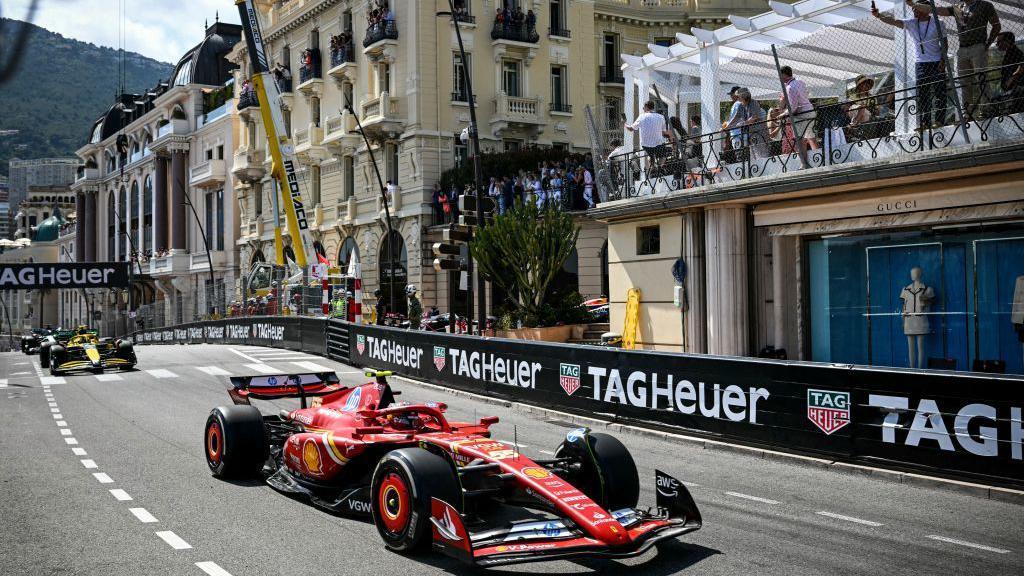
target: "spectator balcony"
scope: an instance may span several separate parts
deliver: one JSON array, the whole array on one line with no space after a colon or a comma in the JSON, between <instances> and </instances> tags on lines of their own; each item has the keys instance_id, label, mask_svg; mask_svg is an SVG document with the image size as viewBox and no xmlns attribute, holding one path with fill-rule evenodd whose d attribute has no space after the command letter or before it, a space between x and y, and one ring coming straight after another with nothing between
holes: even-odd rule
<instances>
[{"instance_id":1,"label":"spectator balcony","mask_svg":"<svg viewBox=\"0 0 1024 576\"><path fill-rule=\"evenodd\" d=\"M537 44L540 38L535 26L529 26L524 22L517 23L513 22L503 22L495 19L491 30L492 45L501 42L509 42L531 44Z\"/></svg>"},{"instance_id":2,"label":"spectator balcony","mask_svg":"<svg viewBox=\"0 0 1024 576\"><path fill-rule=\"evenodd\" d=\"M266 170L264 167L264 151L259 149L238 148L233 157L232 174L237 180L248 183L259 181L266 175Z\"/></svg>"},{"instance_id":3,"label":"spectator balcony","mask_svg":"<svg viewBox=\"0 0 1024 576\"><path fill-rule=\"evenodd\" d=\"M323 80L321 54L319 49L311 48L303 52L304 63L299 70L299 83L297 88L302 94L308 98L321 95L323 92Z\"/></svg>"},{"instance_id":4,"label":"spectator balcony","mask_svg":"<svg viewBox=\"0 0 1024 576\"><path fill-rule=\"evenodd\" d=\"M367 55L375 55L379 54L389 45L397 45L399 37L397 23L392 20L382 20L382 21L372 24L367 28L366 35L363 41L364 50L362 51Z\"/></svg>"},{"instance_id":5,"label":"spectator balcony","mask_svg":"<svg viewBox=\"0 0 1024 576\"><path fill-rule=\"evenodd\" d=\"M356 77L356 55L353 41L348 43L331 51L330 58L330 67L327 74L338 83L345 82L355 83Z\"/></svg>"},{"instance_id":6,"label":"spectator balcony","mask_svg":"<svg viewBox=\"0 0 1024 576\"><path fill-rule=\"evenodd\" d=\"M324 132L322 127L315 124L310 124L305 128L295 130L294 140L295 153L303 162L317 164L330 156L329 152L323 145L323 136Z\"/></svg>"},{"instance_id":7,"label":"spectator balcony","mask_svg":"<svg viewBox=\"0 0 1024 576\"><path fill-rule=\"evenodd\" d=\"M324 133L323 144L329 148L334 154L344 154L347 148L353 152L360 142L361 138L357 131L357 125L354 116L346 110L339 115L327 118L324 124Z\"/></svg>"},{"instance_id":8,"label":"spectator balcony","mask_svg":"<svg viewBox=\"0 0 1024 576\"><path fill-rule=\"evenodd\" d=\"M393 97L387 92L382 92L378 97L365 100L361 105L362 118L361 122L365 130L379 133L397 135L403 130L405 120L401 117L399 98Z\"/></svg>"},{"instance_id":9,"label":"spectator balcony","mask_svg":"<svg viewBox=\"0 0 1024 576\"><path fill-rule=\"evenodd\" d=\"M181 254L169 254L161 256L155 256L149 259L149 274L154 277L170 276L186 274L191 271L191 255L187 253Z\"/></svg>"},{"instance_id":10,"label":"spectator balcony","mask_svg":"<svg viewBox=\"0 0 1024 576\"><path fill-rule=\"evenodd\" d=\"M599 78L598 80L600 84L605 85L611 84L614 85L624 85L625 82L623 74L619 68L610 66L601 66L599 69Z\"/></svg>"},{"instance_id":11,"label":"spectator balcony","mask_svg":"<svg viewBox=\"0 0 1024 576\"><path fill-rule=\"evenodd\" d=\"M190 168L189 185L200 188L215 188L223 185L226 178L226 169L224 160L213 159L204 161L202 164Z\"/></svg>"},{"instance_id":12,"label":"spectator balcony","mask_svg":"<svg viewBox=\"0 0 1024 576\"><path fill-rule=\"evenodd\" d=\"M236 109L240 112L243 110L250 108L259 108L259 100L255 90L250 90L240 93Z\"/></svg>"},{"instance_id":13,"label":"spectator balcony","mask_svg":"<svg viewBox=\"0 0 1024 576\"><path fill-rule=\"evenodd\" d=\"M495 106L495 111L490 121L492 130L496 135L509 128L522 127L532 128L536 130L542 130L547 123L547 119L540 112L541 103L539 98L512 96L499 92L494 100Z\"/></svg>"}]
</instances>

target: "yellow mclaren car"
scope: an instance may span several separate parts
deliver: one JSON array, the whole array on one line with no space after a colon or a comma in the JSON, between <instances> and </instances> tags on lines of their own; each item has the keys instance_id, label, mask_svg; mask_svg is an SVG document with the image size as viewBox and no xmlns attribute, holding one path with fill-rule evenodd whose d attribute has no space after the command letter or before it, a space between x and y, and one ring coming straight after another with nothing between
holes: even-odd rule
<instances>
[{"instance_id":1,"label":"yellow mclaren car","mask_svg":"<svg viewBox=\"0 0 1024 576\"><path fill-rule=\"evenodd\" d=\"M102 371L107 368L119 368L126 370L133 368L137 362L132 343L124 340L107 338L99 339L95 333L82 330L76 335L69 339L66 344L55 344L50 347L49 358L50 371L53 376L66 372L80 370Z\"/></svg>"}]
</instances>

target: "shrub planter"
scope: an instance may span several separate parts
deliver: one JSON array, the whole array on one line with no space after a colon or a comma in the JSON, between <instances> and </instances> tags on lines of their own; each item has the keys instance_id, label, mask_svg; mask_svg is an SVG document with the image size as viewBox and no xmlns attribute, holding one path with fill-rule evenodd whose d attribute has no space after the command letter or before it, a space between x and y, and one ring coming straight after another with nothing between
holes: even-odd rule
<instances>
[{"instance_id":1,"label":"shrub planter","mask_svg":"<svg viewBox=\"0 0 1024 576\"><path fill-rule=\"evenodd\" d=\"M584 325L565 325L539 328L522 328L510 330L496 330L496 337L521 340L530 340L563 343L567 342L573 334L575 327Z\"/></svg>"}]
</instances>

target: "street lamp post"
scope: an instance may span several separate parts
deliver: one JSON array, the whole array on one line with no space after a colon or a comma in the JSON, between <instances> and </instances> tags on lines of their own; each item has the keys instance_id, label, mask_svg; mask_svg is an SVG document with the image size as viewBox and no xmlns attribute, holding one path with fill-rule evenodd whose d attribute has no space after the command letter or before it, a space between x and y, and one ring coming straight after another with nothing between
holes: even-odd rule
<instances>
[{"instance_id":1,"label":"street lamp post","mask_svg":"<svg viewBox=\"0 0 1024 576\"><path fill-rule=\"evenodd\" d=\"M460 27L455 11L453 0L448 0L450 11L437 13L438 16L450 16L456 32L467 96L470 118L469 136L472 142L477 213L477 226L482 229L485 224L483 214L484 197L482 181L483 181L480 153L479 138L474 93L472 87L471 72L465 51ZM477 299L478 329L482 335L486 322L486 285L482 275L478 279ZM467 256L467 263L468 285L473 283L473 260L470 252ZM470 296L468 326L472 333L472 300Z\"/></svg>"}]
</instances>

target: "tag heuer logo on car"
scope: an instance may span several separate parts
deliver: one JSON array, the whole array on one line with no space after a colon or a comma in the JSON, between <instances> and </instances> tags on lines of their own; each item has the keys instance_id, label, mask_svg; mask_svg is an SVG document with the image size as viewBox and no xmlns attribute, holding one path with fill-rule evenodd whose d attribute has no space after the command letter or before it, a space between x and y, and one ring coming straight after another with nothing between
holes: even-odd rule
<instances>
[{"instance_id":1,"label":"tag heuer logo on car","mask_svg":"<svg viewBox=\"0 0 1024 576\"><path fill-rule=\"evenodd\" d=\"M571 364L562 363L560 366L560 378L559 383L566 393L571 396L574 392L580 388L580 366Z\"/></svg>"},{"instance_id":2,"label":"tag heuer logo on car","mask_svg":"<svg viewBox=\"0 0 1024 576\"><path fill-rule=\"evenodd\" d=\"M830 435L850 423L850 396L848 392L808 389L807 394L807 418L826 434Z\"/></svg>"},{"instance_id":3,"label":"tag heuer logo on car","mask_svg":"<svg viewBox=\"0 0 1024 576\"><path fill-rule=\"evenodd\" d=\"M446 348L441 346L434 346L433 351L433 361L435 366L438 371L443 371L446 361Z\"/></svg>"},{"instance_id":4,"label":"tag heuer logo on car","mask_svg":"<svg viewBox=\"0 0 1024 576\"><path fill-rule=\"evenodd\" d=\"M359 354L362 355L364 351L365 347L365 335L357 335L357 343L356 347Z\"/></svg>"}]
</instances>

